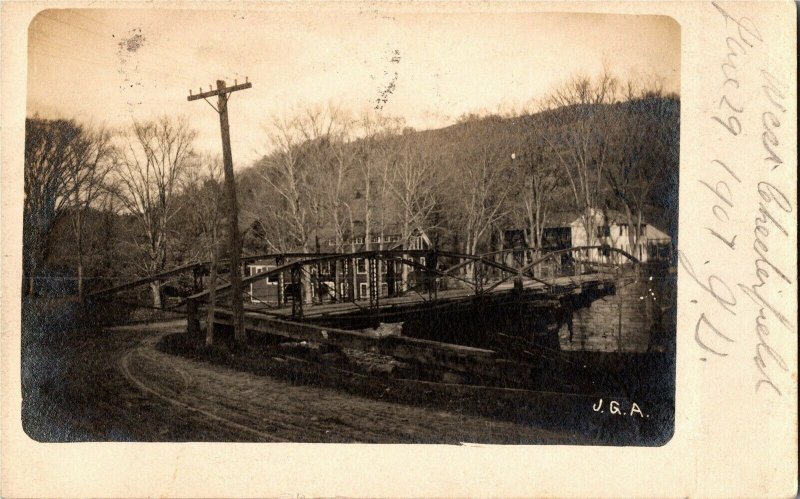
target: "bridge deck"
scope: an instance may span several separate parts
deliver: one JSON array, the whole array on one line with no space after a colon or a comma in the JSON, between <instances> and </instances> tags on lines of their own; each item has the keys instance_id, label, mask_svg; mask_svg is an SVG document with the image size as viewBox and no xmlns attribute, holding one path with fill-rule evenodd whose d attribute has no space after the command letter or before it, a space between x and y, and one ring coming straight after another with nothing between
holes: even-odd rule
<instances>
[{"instance_id":1,"label":"bridge deck","mask_svg":"<svg viewBox=\"0 0 800 499\"><path fill-rule=\"evenodd\" d=\"M560 295L578 292L587 287L595 287L613 282L614 275L605 273L594 273L550 279L548 285L527 278L523 280L523 289L530 295L556 299ZM353 314L369 308L369 301L364 300L356 302L341 302L304 305L304 318L308 319ZM413 308L418 305L432 305L427 292L417 293L412 292L403 296L391 297L381 297L378 301L378 308L383 311ZM292 317L292 305L278 306L274 303L254 301L245 303L246 309L260 312L277 317L286 318ZM456 288L438 291L435 298L436 305L450 304L471 299L475 295L471 289ZM513 289L513 282L505 282L492 289L490 294L497 295L507 293ZM486 287L492 286L490 282Z\"/></svg>"}]
</instances>

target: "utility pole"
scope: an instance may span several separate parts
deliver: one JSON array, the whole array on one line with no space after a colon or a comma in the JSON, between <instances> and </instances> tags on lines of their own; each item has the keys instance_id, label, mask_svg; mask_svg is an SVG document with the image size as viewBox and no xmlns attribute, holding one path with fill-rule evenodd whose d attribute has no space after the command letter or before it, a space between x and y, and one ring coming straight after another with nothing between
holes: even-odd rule
<instances>
[{"instance_id":1,"label":"utility pole","mask_svg":"<svg viewBox=\"0 0 800 499\"><path fill-rule=\"evenodd\" d=\"M188 101L203 99L219 114L222 143L226 196L228 200L228 215L230 222L229 238L230 244L230 281L232 293L232 307L235 344L240 346L246 342L246 338L243 321L244 317L241 276L240 269L241 242L238 227L237 203L231 150L227 104L228 98L232 92L251 88L252 84L246 80L245 84L237 84L236 79L233 87L227 87L224 80L216 80L217 87L215 91L209 87L209 91L193 95L191 89L187 98ZM217 96L217 108L207 98Z\"/></svg>"}]
</instances>

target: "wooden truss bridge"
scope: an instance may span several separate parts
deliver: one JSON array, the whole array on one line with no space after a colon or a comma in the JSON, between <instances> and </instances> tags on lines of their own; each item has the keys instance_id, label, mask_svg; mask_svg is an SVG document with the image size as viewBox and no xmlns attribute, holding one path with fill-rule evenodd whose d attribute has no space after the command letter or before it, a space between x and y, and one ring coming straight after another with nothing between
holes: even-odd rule
<instances>
[{"instance_id":1,"label":"wooden truss bridge","mask_svg":"<svg viewBox=\"0 0 800 499\"><path fill-rule=\"evenodd\" d=\"M250 302L248 309L296 320L357 310L377 310L420 303L437 304L478 296L496 295L513 291L522 291L531 296L555 298L562 295L612 284L620 269L626 264L639 262L634 256L616 248L605 246L583 246L546 252L533 248L509 249L478 255L472 255L436 250L379 250L350 253L273 253L241 257L243 275L247 265L256 262L275 262L269 269L253 273L242 278L242 285L273 279L281 283L278 301L267 303L245 292L244 299ZM184 290L164 309L187 310L207 303L211 293L206 281L212 263L206 261L188 264L160 273L96 291L88 295L93 299L125 302L125 295L156 283L166 287L170 282L190 280L189 291ZM381 264L385 274L400 274L398 270L385 271L406 266L413 278L390 290L388 296L383 296L379 289ZM365 297L357 297L352 288L352 279L356 261L364 262L369 288ZM223 259L217 262L219 281L214 290L217 297L223 302L231 287L226 276L231 271L228 261ZM324 265L338 275L324 274L320 269ZM312 296L303 288L310 287L320 291ZM330 286L332 280L340 285Z\"/></svg>"},{"instance_id":2,"label":"wooden truss bridge","mask_svg":"<svg viewBox=\"0 0 800 499\"><path fill-rule=\"evenodd\" d=\"M268 279L279 282L277 296L271 301L245 295L245 330L249 333L262 333L299 341L311 341L342 348L351 348L392 356L401 360L479 376L483 379L494 377L528 379L543 367L540 363L527 363L505 358L494 350L397 335L378 336L364 330L382 323L396 323L441 312L456 313L482 303L502 307L506 303L524 302L533 307L553 307L566 297L590 293L611 293L623 267L638 260L622 250L605 246L584 246L547 252L535 248L511 249L479 255L472 255L436 250L380 250L349 253L287 253L246 256L242 258L242 274L248 264L269 262L267 269L241 278L244 286ZM229 328L232 323L230 286L225 276L233 270L225 260L216 263L220 278L214 289L215 300L213 313L209 314L211 291L206 277L209 273L211 262L199 262L101 290L90 295L95 300L124 301L126 296L154 283L185 282L189 289L173 299L166 307L187 314L187 333L198 336L213 316L215 328ZM363 297L355 292L354 273L359 265L366 272L369 290ZM393 281L387 292L381 293L383 281Z\"/></svg>"}]
</instances>

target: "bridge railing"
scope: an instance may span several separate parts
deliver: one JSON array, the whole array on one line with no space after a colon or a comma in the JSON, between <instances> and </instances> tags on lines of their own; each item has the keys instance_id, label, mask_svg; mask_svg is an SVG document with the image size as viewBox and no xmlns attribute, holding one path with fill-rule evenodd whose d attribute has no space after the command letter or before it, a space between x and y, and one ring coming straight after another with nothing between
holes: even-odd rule
<instances>
[{"instance_id":1,"label":"bridge railing","mask_svg":"<svg viewBox=\"0 0 800 499\"><path fill-rule=\"evenodd\" d=\"M626 263L635 264L639 263L638 259L625 251L605 245L594 245L569 248L546 252L538 258L532 258L532 261L518 268L516 276L504 276L484 290L490 292L515 277L519 279L528 277L535 281L542 283L547 287L551 289L558 286L556 279L562 277L576 277L594 270L601 269L606 272L615 273ZM535 275L535 269L548 262L553 262L555 271L547 278ZM605 255L615 254L621 256L624 263L605 261L591 257L596 254ZM498 254L503 252L494 252Z\"/></svg>"},{"instance_id":2,"label":"bridge railing","mask_svg":"<svg viewBox=\"0 0 800 499\"><path fill-rule=\"evenodd\" d=\"M246 299L250 301L253 308L269 313L277 308L290 306L292 317L303 317L305 308L318 304L347 301L361 308L377 308L388 296L413 295L423 300L436 300L440 292L457 288L476 295L489 293L513 279L520 283L524 278L548 289L556 287L556 278L584 273L589 269L611 271L619 264L591 260L592 252L616 252L632 263L636 258L618 249L599 246L587 246L547 252L536 248L526 248L522 266L509 265L505 257L499 262L497 257L519 250L511 249L476 255L436 250L378 250L349 253L289 253L243 256L244 264L271 259L277 264L272 268L243 277L242 282ZM205 285L204 278L209 273L211 262L198 262L101 290L92 294L92 298L100 299L119 296L155 282L160 284L192 275L191 294L181 296L164 308L178 309L185 307L188 313L209 301L211 290ZM248 284L276 277L279 282L279 298L271 303L251 293ZM217 261L218 282L214 287L215 303L230 301L230 284L224 271L228 261ZM342 272L333 277L320 271L324 263ZM361 293L363 280L355 277L363 263L367 293ZM393 275L389 286L390 268Z\"/></svg>"}]
</instances>

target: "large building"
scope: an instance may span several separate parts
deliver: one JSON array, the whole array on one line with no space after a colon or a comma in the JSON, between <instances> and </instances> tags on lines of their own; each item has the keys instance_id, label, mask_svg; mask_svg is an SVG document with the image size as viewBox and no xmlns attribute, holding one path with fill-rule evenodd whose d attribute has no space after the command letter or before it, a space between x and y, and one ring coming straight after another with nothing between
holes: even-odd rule
<instances>
[{"instance_id":1,"label":"large building","mask_svg":"<svg viewBox=\"0 0 800 499\"><path fill-rule=\"evenodd\" d=\"M591 226L595 232L593 239L587 236L585 222L579 214L567 212L556 213L551 216L542 234L542 250L546 252L562 250L584 246L605 246L623 251L637 258L640 262L667 261L671 260L673 251L672 238L663 231L644 221L639 225L630 226L625 216L619 212L595 210L590 214L593 218ZM606 249L593 249L580 256L596 262L623 263L627 259L623 254ZM527 239L524 230L512 229L505 232L505 243L509 248L534 246ZM638 231L639 236L633 248L628 235L631 230ZM564 258L572 258L571 254L565 253Z\"/></svg>"},{"instance_id":2,"label":"large building","mask_svg":"<svg viewBox=\"0 0 800 499\"><path fill-rule=\"evenodd\" d=\"M353 253L371 250L394 250L398 249L425 250L431 248L431 241L423 229L416 229L404 240L399 226L388 226L380 233L372 231L367 234L362 223L356 223L351 234L340 243L335 236L335 231L330 227L322 227L317 234L317 248L319 253ZM339 263L338 269L335 261L325 262L313 268L304 269L310 275L312 293L318 300L329 301L336 298L361 300L368 299L370 294L368 260L356 257L353 262ZM406 288L415 286L420 277L420 272L406 268L398 263L391 265L381 261L376 269L378 277L377 289L380 297L390 296L404 287L404 277L406 281ZM250 283L247 292L251 301L276 302L291 294L287 275L284 279L274 276ZM275 259L251 262L247 268L247 276L270 270L276 267ZM339 275L339 293L335 291L337 271ZM425 265L424 256L414 259L421 265Z\"/></svg>"},{"instance_id":3,"label":"large building","mask_svg":"<svg viewBox=\"0 0 800 499\"><path fill-rule=\"evenodd\" d=\"M617 212L595 210L592 214L593 218L591 226L595 229L595 237L589 238L586 232L586 225L580 217L576 217L569 225L571 237L571 243L573 247L586 246L606 246L621 250L637 258L640 262L657 261L666 261L672 258L672 238L661 230L643 220L641 224L631 226L625 216ZM616 252L611 253L603 250L594 250L591 256L598 261L620 263L626 260L624 256ZM635 231L633 235L636 242L631 247L630 231Z\"/></svg>"}]
</instances>

